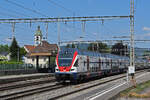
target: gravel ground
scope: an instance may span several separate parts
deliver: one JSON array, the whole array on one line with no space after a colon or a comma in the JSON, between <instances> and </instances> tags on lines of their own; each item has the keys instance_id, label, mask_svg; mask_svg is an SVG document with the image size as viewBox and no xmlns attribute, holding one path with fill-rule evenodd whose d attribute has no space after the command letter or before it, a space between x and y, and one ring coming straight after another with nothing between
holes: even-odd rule
<instances>
[{"instance_id":1,"label":"gravel ground","mask_svg":"<svg viewBox=\"0 0 150 100\"><path fill-rule=\"evenodd\" d=\"M139 94L147 93L150 93L150 87L145 89Z\"/></svg>"},{"instance_id":2,"label":"gravel ground","mask_svg":"<svg viewBox=\"0 0 150 100\"><path fill-rule=\"evenodd\" d=\"M115 100L150 100L150 98L118 98Z\"/></svg>"},{"instance_id":3,"label":"gravel ground","mask_svg":"<svg viewBox=\"0 0 150 100\"><path fill-rule=\"evenodd\" d=\"M115 100L150 100L150 98L129 98L119 97ZM140 94L149 93L150 93L150 87L145 89L141 92L140 93Z\"/></svg>"}]
</instances>

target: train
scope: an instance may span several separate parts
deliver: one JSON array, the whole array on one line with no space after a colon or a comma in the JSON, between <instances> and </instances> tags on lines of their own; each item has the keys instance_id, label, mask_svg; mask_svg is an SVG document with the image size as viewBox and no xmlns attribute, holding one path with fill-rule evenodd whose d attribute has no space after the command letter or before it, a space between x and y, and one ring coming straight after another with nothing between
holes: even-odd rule
<instances>
[{"instance_id":1,"label":"train","mask_svg":"<svg viewBox=\"0 0 150 100\"><path fill-rule=\"evenodd\" d=\"M76 48L63 48L59 50L58 53L56 57L56 61L55 76L57 81L60 82L70 81L71 82L78 82L82 80L84 80L95 77L99 77L108 76L121 73L125 73L127 71L129 64L129 57L125 56L120 56L107 53L102 53L80 50ZM149 62L148 60L138 59L136 59L135 62L135 69L138 70L144 69L150 67Z\"/></svg>"}]
</instances>

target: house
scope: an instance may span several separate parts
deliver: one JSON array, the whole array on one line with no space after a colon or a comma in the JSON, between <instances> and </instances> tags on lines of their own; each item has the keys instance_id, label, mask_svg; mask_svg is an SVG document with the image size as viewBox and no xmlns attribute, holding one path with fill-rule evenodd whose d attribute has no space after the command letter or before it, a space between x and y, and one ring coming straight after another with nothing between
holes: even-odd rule
<instances>
[{"instance_id":1,"label":"house","mask_svg":"<svg viewBox=\"0 0 150 100\"><path fill-rule=\"evenodd\" d=\"M51 58L55 57L58 49L57 44L51 44L47 42L48 41L42 39L42 33L39 26L38 27L38 28L34 36L34 43L36 44L32 45L24 45L24 47L27 53L24 60L26 64L31 64L37 68L44 68L42 69L46 68L45 69L49 68L52 64L51 63Z\"/></svg>"},{"instance_id":2,"label":"house","mask_svg":"<svg viewBox=\"0 0 150 100\"><path fill-rule=\"evenodd\" d=\"M10 53L8 52L1 52L0 55L0 61L6 61L10 60Z\"/></svg>"}]
</instances>

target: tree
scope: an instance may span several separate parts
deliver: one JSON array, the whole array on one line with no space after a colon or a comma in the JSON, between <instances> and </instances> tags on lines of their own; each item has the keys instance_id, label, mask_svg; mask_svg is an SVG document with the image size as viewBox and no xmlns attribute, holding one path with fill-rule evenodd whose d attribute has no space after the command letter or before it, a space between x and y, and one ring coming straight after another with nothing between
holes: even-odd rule
<instances>
[{"instance_id":1,"label":"tree","mask_svg":"<svg viewBox=\"0 0 150 100\"><path fill-rule=\"evenodd\" d=\"M7 45L0 45L0 53L3 52L9 52L9 46Z\"/></svg>"},{"instance_id":2,"label":"tree","mask_svg":"<svg viewBox=\"0 0 150 100\"><path fill-rule=\"evenodd\" d=\"M90 43L88 47L89 52L90 51L94 51L93 48L93 43Z\"/></svg>"},{"instance_id":3,"label":"tree","mask_svg":"<svg viewBox=\"0 0 150 100\"><path fill-rule=\"evenodd\" d=\"M24 48L25 47L21 47L19 50L19 53L20 57L19 55L20 60L23 56L25 56L27 52L26 51Z\"/></svg>"},{"instance_id":4,"label":"tree","mask_svg":"<svg viewBox=\"0 0 150 100\"><path fill-rule=\"evenodd\" d=\"M127 51L127 45L123 45L123 44L124 43L120 42L115 44L112 46L111 52L112 54L121 55L123 56L126 55Z\"/></svg>"},{"instance_id":5,"label":"tree","mask_svg":"<svg viewBox=\"0 0 150 100\"><path fill-rule=\"evenodd\" d=\"M11 55L10 54L11 60L17 61L19 54L19 47L15 38L16 37L14 37L10 47L10 51Z\"/></svg>"},{"instance_id":6,"label":"tree","mask_svg":"<svg viewBox=\"0 0 150 100\"><path fill-rule=\"evenodd\" d=\"M70 47L75 48L75 44L71 44L73 45Z\"/></svg>"},{"instance_id":7,"label":"tree","mask_svg":"<svg viewBox=\"0 0 150 100\"><path fill-rule=\"evenodd\" d=\"M88 50L91 51L96 51L101 53L105 53L109 51L109 49L107 45L107 44L99 42L100 43L90 43L88 47Z\"/></svg>"},{"instance_id":8,"label":"tree","mask_svg":"<svg viewBox=\"0 0 150 100\"><path fill-rule=\"evenodd\" d=\"M98 52L104 53L108 53L110 50L107 45L106 43L100 43L102 42L98 43Z\"/></svg>"},{"instance_id":9,"label":"tree","mask_svg":"<svg viewBox=\"0 0 150 100\"><path fill-rule=\"evenodd\" d=\"M70 48L70 44L67 44L66 47L69 48Z\"/></svg>"}]
</instances>

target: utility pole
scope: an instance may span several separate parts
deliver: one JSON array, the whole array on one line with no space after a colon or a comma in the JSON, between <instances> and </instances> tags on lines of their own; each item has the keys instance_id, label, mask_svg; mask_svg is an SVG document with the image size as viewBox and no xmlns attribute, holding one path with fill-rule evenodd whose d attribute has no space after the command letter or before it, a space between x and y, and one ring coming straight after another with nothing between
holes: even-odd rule
<instances>
[{"instance_id":1,"label":"utility pole","mask_svg":"<svg viewBox=\"0 0 150 100\"><path fill-rule=\"evenodd\" d=\"M46 22L46 41L48 41L48 22Z\"/></svg>"},{"instance_id":2,"label":"utility pole","mask_svg":"<svg viewBox=\"0 0 150 100\"><path fill-rule=\"evenodd\" d=\"M58 46L60 50L60 23L58 18L57 26L58 38Z\"/></svg>"},{"instance_id":3,"label":"utility pole","mask_svg":"<svg viewBox=\"0 0 150 100\"><path fill-rule=\"evenodd\" d=\"M82 24L82 30L83 36L82 36L84 39L85 35L85 21L83 21Z\"/></svg>"},{"instance_id":4,"label":"utility pole","mask_svg":"<svg viewBox=\"0 0 150 100\"><path fill-rule=\"evenodd\" d=\"M12 23L12 40L15 36L15 23Z\"/></svg>"},{"instance_id":5,"label":"utility pole","mask_svg":"<svg viewBox=\"0 0 150 100\"><path fill-rule=\"evenodd\" d=\"M131 81L132 81L134 86L136 86L134 72L135 74L135 58L134 45L134 0L130 0L130 36L131 34L130 39L130 61L129 74L131 74Z\"/></svg>"}]
</instances>

